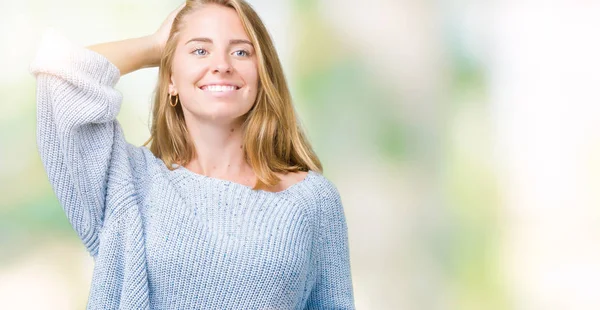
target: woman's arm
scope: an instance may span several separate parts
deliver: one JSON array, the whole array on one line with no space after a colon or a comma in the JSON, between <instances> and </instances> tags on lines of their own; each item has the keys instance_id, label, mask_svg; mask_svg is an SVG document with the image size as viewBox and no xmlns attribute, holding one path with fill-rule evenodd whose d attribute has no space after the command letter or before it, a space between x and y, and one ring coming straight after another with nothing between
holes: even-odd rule
<instances>
[{"instance_id":1,"label":"woman's arm","mask_svg":"<svg viewBox=\"0 0 600 310\"><path fill-rule=\"evenodd\" d=\"M107 177L109 165L116 149L120 150L125 143L115 119L121 105L121 95L114 87L119 78L118 69L105 58L97 53L75 45L57 33L47 32L30 68L37 81L37 143L42 162L54 191L70 222L89 252L94 256L97 252L99 243L98 232L104 220Z\"/></svg>"},{"instance_id":2,"label":"woman's arm","mask_svg":"<svg viewBox=\"0 0 600 310\"><path fill-rule=\"evenodd\" d=\"M324 309L351 310L355 309L353 287L351 273L349 251L348 228L340 195L334 184L328 180L320 185L319 195L320 205L318 212L318 222L316 238L316 280L305 309L309 310Z\"/></svg>"},{"instance_id":3,"label":"woman's arm","mask_svg":"<svg viewBox=\"0 0 600 310\"><path fill-rule=\"evenodd\" d=\"M153 42L155 42L152 36L146 36L144 37L128 39L120 41L97 44L88 47L88 49L92 50L102 55L118 68L121 76L134 71L144 68L158 66L160 59L160 48Z\"/></svg>"},{"instance_id":4,"label":"woman's arm","mask_svg":"<svg viewBox=\"0 0 600 310\"><path fill-rule=\"evenodd\" d=\"M90 253L95 257L99 248L99 231L112 214L118 214L117 209L129 207L131 203L123 201L109 203L124 184L129 184L131 153L136 151L126 142L117 118L122 99L120 92L114 88L121 75L143 67L151 66L160 53L155 52L147 57L143 54L152 49L159 36L155 34L144 39L134 39L102 44L89 49L74 44L60 34L49 31L44 37L30 68L37 81L37 143L41 159L53 189L71 224ZM171 30L165 27L164 32Z\"/></svg>"},{"instance_id":5,"label":"woman's arm","mask_svg":"<svg viewBox=\"0 0 600 310\"><path fill-rule=\"evenodd\" d=\"M90 46L87 48L104 56L119 69L121 77L126 74L144 68L159 66L160 62L162 51L170 33L172 23L178 12L185 6L185 1L182 5L172 12L165 20L160 27L154 34L138 38L135 38L112 42L98 44Z\"/></svg>"}]
</instances>

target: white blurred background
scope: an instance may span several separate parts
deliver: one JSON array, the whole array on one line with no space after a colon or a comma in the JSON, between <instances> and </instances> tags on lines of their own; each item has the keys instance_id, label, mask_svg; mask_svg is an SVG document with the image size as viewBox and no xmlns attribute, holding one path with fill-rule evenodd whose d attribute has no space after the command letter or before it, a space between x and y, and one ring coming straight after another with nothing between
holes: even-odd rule
<instances>
[{"instance_id":1,"label":"white blurred background","mask_svg":"<svg viewBox=\"0 0 600 310\"><path fill-rule=\"evenodd\" d=\"M325 175L340 189L348 221L356 304L358 309L512 309L519 310L600 309L600 37L600 3L596 1L527 1L287 0L250 0L273 35L294 94L296 107L325 168ZM0 106L0 294L0 309L82 309L86 305L93 263L65 218L43 170L35 144L35 82L27 69L45 28L52 27L81 46L145 35L154 31L179 1L137 0L74 1L2 1L0 5ZM119 118L129 142L140 145L147 139L150 102L158 70L146 69L123 77L117 87L125 95Z\"/></svg>"}]
</instances>

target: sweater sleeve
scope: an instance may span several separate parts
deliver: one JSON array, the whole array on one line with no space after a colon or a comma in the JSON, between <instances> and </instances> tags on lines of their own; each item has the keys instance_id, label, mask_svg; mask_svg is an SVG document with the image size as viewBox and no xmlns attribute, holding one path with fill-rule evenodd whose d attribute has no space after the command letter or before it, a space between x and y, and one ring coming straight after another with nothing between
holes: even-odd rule
<instances>
[{"instance_id":1,"label":"sweater sleeve","mask_svg":"<svg viewBox=\"0 0 600 310\"><path fill-rule=\"evenodd\" d=\"M98 239L98 231L102 225L105 209L105 201L108 170L114 145L118 139L124 140L116 119L120 107L122 95L114 88L120 76L119 69L101 55L85 48L74 45L57 33L49 31L43 36L42 42L34 59L30 66L30 71L37 79L37 139L38 149L45 169L53 189L72 226L92 256L97 253Z\"/></svg>"},{"instance_id":2,"label":"sweater sleeve","mask_svg":"<svg viewBox=\"0 0 600 310\"><path fill-rule=\"evenodd\" d=\"M331 182L326 181L320 193L321 208L319 212L319 224L317 236L317 279L307 303L307 309L355 309L350 264L347 225L340 196L336 188Z\"/></svg>"}]
</instances>

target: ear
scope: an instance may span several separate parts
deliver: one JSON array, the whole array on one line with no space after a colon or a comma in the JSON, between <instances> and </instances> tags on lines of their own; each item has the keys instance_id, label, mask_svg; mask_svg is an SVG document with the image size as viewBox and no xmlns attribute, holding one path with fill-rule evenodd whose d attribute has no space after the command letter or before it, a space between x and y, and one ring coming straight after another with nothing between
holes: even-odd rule
<instances>
[{"instance_id":1,"label":"ear","mask_svg":"<svg viewBox=\"0 0 600 310\"><path fill-rule=\"evenodd\" d=\"M173 80L173 78L171 74L169 85L168 88L169 95L170 93L173 97L174 96L178 94L177 89Z\"/></svg>"}]
</instances>

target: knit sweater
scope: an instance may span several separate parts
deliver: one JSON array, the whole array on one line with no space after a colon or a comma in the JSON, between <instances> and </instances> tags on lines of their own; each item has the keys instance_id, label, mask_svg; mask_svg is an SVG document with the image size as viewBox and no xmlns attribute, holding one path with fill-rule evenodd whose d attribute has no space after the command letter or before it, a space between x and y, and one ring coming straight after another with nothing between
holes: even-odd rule
<instances>
[{"instance_id":1,"label":"knit sweater","mask_svg":"<svg viewBox=\"0 0 600 310\"><path fill-rule=\"evenodd\" d=\"M95 261L87 309L354 309L346 220L339 194L334 185L318 172L309 171L305 179L280 192L256 190L242 184L197 174L183 167L170 170L144 146L140 147L127 143L116 117L123 97L114 87L120 77L119 69L100 54L74 44L57 34L46 34L30 69L37 80L37 142L40 155L52 187L70 223Z\"/></svg>"}]
</instances>

